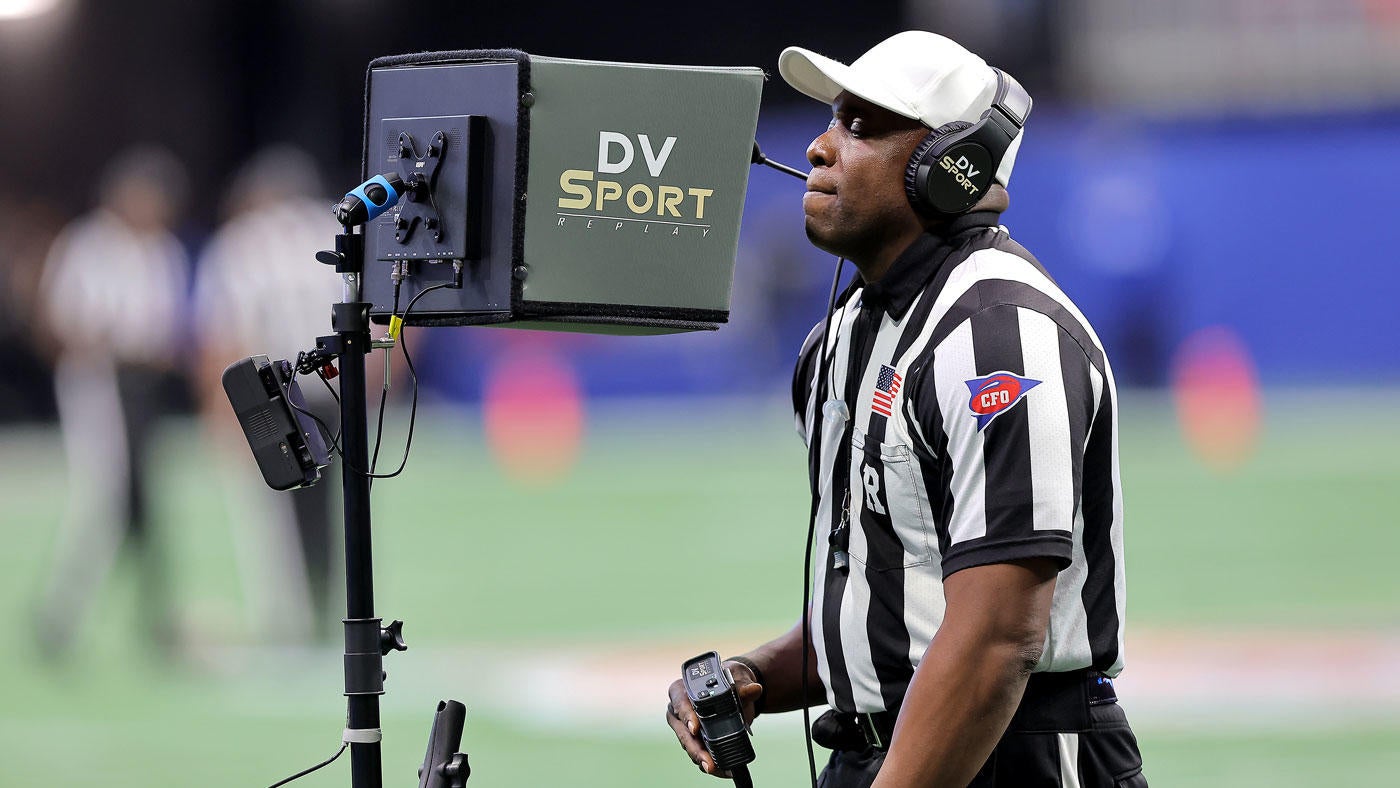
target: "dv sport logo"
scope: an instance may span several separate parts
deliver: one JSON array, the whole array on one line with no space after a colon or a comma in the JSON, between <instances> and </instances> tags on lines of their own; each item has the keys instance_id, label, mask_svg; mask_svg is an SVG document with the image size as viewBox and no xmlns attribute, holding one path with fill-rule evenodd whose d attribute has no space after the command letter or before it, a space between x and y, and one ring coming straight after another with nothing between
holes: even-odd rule
<instances>
[{"instance_id":1,"label":"dv sport logo","mask_svg":"<svg viewBox=\"0 0 1400 788\"><path fill-rule=\"evenodd\" d=\"M976 417L978 431L983 430L994 418L1008 410L1023 398L1028 392L1043 381L1021 377L1007 371L999 371L987 376L965 381L970 390L969 406L972 416Z\"/></svg>"},{"instance_id":2,"label":"dv sport logo","mask_svg":"<svg viewBox=\"0 0 1400 788\"><path fill-rule=\"evenodd\" d=\"M949 155L944 155L939 163L943 170L951 175L956 182L965 189L968 194L976 194L980 189L973 183L972 179L981 173L966 156L960 156L955 160Z\"/></svg>"}]
</instances>

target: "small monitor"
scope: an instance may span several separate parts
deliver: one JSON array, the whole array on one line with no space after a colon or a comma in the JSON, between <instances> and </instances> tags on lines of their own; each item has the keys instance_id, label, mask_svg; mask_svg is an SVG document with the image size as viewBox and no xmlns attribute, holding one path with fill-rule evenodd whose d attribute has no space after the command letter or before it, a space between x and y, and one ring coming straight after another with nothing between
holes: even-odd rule
<instances>
[{"instance_id":1,"label":"small monitor","mask_svg":"<svg viewBox=\"0 0 1400 788\"><path fill-rule=\"evenodd\" d=\"M422 289L454 279L454 263L463 267L463 288L434 290L417 302L405 322L422 325L508 324L523 327L611 333L652 333L712 329L727 321L735 258L763 82L761 69L615 63L541 57L513 50L470 50L380 58L369 64L364 155L365 178L385 171L420 177L429 193L406 200L365 227L365 293L375 320L387 321L394 302L393 268L403 266L399 311Z\"/></svg>"}]
</instances>

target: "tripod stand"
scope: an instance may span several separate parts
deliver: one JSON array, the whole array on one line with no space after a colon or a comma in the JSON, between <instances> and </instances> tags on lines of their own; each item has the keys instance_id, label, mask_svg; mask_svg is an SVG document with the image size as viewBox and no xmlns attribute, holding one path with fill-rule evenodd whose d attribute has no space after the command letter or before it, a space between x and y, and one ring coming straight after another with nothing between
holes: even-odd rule
<instances>
[{"instance_id":1,"label":"tripod stand","mask_svg":"<svg viewBox=\"0 0 1400 788\"><path fill-rule=\"evenodd\" d=\"M400 620L381 627L382 619L374 615L368 425L365 364L367 355L376 346L370 335L369 304L363 300L364 238L347 222L336 238L335 251L319 252L316 259L333 266L344 282L344 298L332 310L333 335L320 337L307 362L313 369L340 359L340 418L346 566L347 614L344 623L344 693L347 698L347 726L342 740L350 747L352 788L383 788L379 696L384 693L383 657L390 652L406 650ZM453 700L440 705L422 770L422 786L464 785L470 772L464 755L455 751L459 745L465 709Z\"/></svg>"}]
</instances>

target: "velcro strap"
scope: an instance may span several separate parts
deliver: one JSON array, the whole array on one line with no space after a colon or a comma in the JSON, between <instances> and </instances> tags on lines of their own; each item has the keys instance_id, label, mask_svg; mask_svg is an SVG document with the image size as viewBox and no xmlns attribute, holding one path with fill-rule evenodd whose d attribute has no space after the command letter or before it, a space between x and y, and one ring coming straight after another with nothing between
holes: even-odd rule
<instances>
[{"instance_id":1,"label":"velcro strap","mask_svg":"<svg viewBox=\"0 0 1400 788\"><path fill-rule=\"evenodd\" d=\"M354 729L346 728L343 732L342 742L356 744L370 744L382 741L382 729L378 728L370 729Z\"/></svg>"}]
</instances>

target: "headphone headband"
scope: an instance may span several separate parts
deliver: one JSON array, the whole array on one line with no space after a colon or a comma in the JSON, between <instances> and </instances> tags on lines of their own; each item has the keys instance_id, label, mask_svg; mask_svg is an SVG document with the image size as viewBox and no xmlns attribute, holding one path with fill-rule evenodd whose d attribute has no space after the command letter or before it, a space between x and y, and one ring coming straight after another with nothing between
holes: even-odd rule
<instances>
[{"instance_id":1,"label":"headphone headband","mask_svg":"<svg viewBox=\"0 0 1400 788\"><path fill-rule=\"evenodd\" d=\"M999 83L990 110L999 110L1018 130L1023 128L1032 106L1032 99L1016 79L999 69L992 67Z\"/></svg>"}]
</instances>

